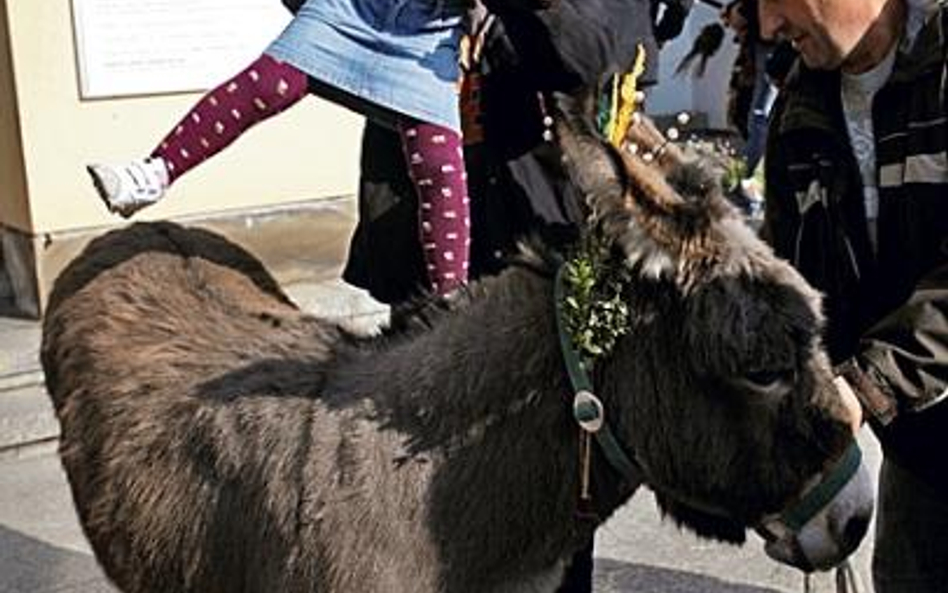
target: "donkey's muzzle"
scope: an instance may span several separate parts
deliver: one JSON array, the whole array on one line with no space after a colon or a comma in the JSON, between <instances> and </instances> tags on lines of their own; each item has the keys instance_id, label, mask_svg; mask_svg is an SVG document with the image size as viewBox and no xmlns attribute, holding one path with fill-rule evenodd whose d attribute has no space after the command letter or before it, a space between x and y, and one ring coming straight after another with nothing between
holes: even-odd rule
<instances>
[{"instance_id":1,"label":"donkey's muzzle","mask_svg":"<svg viewBox=\"0 0 948 593\"><path fill-rule=\"evenodd\" d=\"M853 444L840 461L824 475L821 481L794 505L777 516L769 518L757 529L766 540L765 551L771 558L805 571L826 570L838 565L858 547L867 532L874 506L873 485L857 445Z\"/></svg>"}]
</instances>

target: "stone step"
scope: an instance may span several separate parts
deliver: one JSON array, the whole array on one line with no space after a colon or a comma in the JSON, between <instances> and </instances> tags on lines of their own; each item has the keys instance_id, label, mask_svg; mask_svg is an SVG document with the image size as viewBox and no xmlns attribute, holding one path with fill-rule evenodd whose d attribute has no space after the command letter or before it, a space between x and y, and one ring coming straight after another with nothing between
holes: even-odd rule
<instances>
[{"instance_id":1,"label":"stone step","mask_svg":"<svg viewBox=\"0 0 948 593\"><path fill-rule=\"evenodd\" d=\"M42 381L38 383L34 382L0 392L0 459L11 456L18 456L26 449L47 443L57 438L59 433L59 426Z\"/></svg>"},{"instance_id":2,"label":"stone step","mask_svg":"<svg viewBox=\"0 0 948 593\"><path fill-rule=\"evenodd\" d=\"M58 435L58 425L44 388L44 377L40 368L39 353L41 326L36 320L0 316L0 458L19 457L37 445L51 443Z\"/></svg>"},{"instance_id":3,"label":"stone step","mask_svg":"<svg viewBox=\"0 0 948 593\"><path fill-rule=\"evenodd\" d=\"M36 321L0 316L0 391L6 385L17 386L23 382L25 377L38 372L40 368L39 353L41 337L41 324Z\"/></svg>"},{"instance_id":4,"label":"stone step","mask_svg":"<svg viewBox=\"0 0 948 593\"><path fill-rule=\"evenodd\" d=\"M35 368L20 370L16 372L5 374L0 374L0 398L5 393L36 385L44 385L44 377L38 362Z\"/></svg>"}]
</instances>

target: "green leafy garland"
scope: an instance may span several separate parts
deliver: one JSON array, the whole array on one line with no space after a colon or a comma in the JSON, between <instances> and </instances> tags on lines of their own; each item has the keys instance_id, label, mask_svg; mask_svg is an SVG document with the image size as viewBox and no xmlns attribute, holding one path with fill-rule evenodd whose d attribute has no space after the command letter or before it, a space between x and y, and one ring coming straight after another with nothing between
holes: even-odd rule
<instances>
[{"instance_id":1,"label":"green leafy garland","mask_svg":"<svg viewBox=\"0 0 948 593\"><path fill-rule=\"evenodd\" d=\"M563 276L565 296L563 306L565 325L574 347L587 368L591 368L596 360L609 354L615 346L617 340L629 330L629 310L622 294L630 279L630 273L627 267L612 257L610 247L603 240L587 236L582 243L582 247L566 262Z\"/></svg>"},{"instance_id":2,"label":"green leafy garland","mask_svg":"<svg viewBox=\"0 0 948 593\"><path fill-rule=\"evenodd\" d=\"M611 245L595 232L585 233L576 253L564 264L564 300L562 308L566 329L569 333L573 347L588 370L592 367L595 361L609 354L619 338L629 331L629 309L623 298L623 291L630 281L631 274L627 267L612 255ZM632 70L622 76L616 75L600 89L596 121L599 132L607 138L617 134L615 126L622 126L617 137L624 137L637 100L635 96L636 81L644 69L645 51L640 45ZM620 111L624 112L625 124L621 122ZM629 102L620 109L623 100Z\"/></svg>"}]
</instances>

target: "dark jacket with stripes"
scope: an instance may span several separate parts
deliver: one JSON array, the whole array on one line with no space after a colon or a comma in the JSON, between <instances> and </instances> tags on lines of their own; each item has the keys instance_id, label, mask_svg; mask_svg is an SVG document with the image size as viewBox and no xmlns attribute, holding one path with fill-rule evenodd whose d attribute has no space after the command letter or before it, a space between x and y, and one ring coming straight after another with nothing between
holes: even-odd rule
<instances>
[{"instance_id":1,"label":"dark jacket with stripes","mask_svg":"<svg viewBox=\"0 0 948 593\"><path fill-rule=\"evenodd\" d=\"M873 101L873 118L879 189L878 242L875 253L868 236L861 179L848 140L841 103L839 72L812 71L799 62L773 110L766 157L767 209L764 232L780 255L792 261L809 281L824 292L829 327L826 339L834 363L856 360L862 375L877 392L868 409L880 420L887 420L895 412L902 412L881 435L917 431L914 422L931 422L930 447L938 434L941 449L948 452L948 407L943 396L948 388L948 131L946 93L946 26L948 9L943 7L923 28L910 51L898 54L892 75Z\"/></svg>"}]
</instances>

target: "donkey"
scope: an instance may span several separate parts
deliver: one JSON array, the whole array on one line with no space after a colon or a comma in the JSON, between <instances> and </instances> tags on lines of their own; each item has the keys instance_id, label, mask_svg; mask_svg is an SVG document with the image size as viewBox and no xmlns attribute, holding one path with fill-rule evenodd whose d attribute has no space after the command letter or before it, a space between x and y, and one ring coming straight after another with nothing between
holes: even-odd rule
<instances>
[{"instance_id":1,"label":"donkey","mask_svg":"<svg viewBox=\"0 0 948 593\"><path fill-rule=\"evenodd\" d=\"M67 267L55 283L44 324L42 358L47 384L62 430L60 451L82 527L107 575L126 593L349 592L554 592L568 560L641 484L651 487L663 512L703 536L740 544L750 528L765 534L771 556L807 570L832 566L847 556L863 538L872 508L871 487L853 444L853 413L841 400L820 342L822 323L819 296L747 228L700 167L684 164L667 177L641 160L603 145L582 121L565 119L557 126L567 161L592 206L588 235L599 248L586 250L588 270L603 270L591 291L579 291L577 255L566 263L537 245L506 271L448 299L424 302L398 326L373 337L355 336L333 323L299 312L256 258L218 235L169 223L139 224L101 236ZM602 334L605 346L583 341Z\"/></svg>"}]
</instances>

